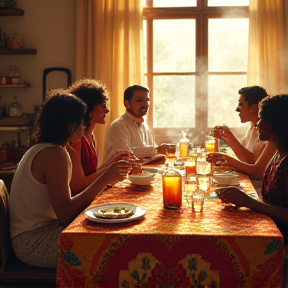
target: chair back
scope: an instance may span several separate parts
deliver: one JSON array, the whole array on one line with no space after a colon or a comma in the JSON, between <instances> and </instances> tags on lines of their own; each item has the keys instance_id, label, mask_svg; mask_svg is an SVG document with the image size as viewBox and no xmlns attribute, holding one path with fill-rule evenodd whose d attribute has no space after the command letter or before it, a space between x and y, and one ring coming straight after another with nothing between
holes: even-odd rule
<instances>
[{"instance_id":1,"label":"chair back","mask_svg":"<svg viewBox=\"0 0 288 288\"><path fill-rule=\"evenodd\" d=\"M9 210L8 205L9 195L6 187L4 181L0 179L0 274L2 274L6 264L7 264L10 254L12 250L9 229Z\"/></svg>"}]
</instances>

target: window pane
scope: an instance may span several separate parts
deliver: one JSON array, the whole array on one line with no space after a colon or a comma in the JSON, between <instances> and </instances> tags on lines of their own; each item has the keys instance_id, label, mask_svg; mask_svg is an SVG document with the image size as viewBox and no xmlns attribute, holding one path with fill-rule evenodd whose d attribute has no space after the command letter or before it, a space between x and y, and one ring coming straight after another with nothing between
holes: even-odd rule
<instances>
[{"instance_id":1,"label":"window pane","mask_svg":"<svg viewBox=\"0 0 288 288\"><path fill-rule=\"evenodd\" d=\"M208 52L209 62L209 72L234 71L247 71L248 43L248 32L249 20L240 18L238 19L209 19L209 41L209 48Z\"/></svg>"},{"instance_id":2,"label":"window pane","mask_svg":"<svg viewBox=\"0 0 288 288\"><path fill-rule=\"evenodd\" d=\"M208 0L208 7L217 6L249 6L249 0Z\"/></svg>"},{"instance_id":3,"label":"window pane","mask_svg":"<svg viewBox=\"0 0 288 288\"><path fill-rule=\"evenodd\" d=\"M195 0L153 0L153 7L196 7L197 5L197 1Z\"/></svg>"},{"instance_id":4,"label":"window pane","mask_svg":"<svg viewBox=\"0 0 288 288\"><path fill-rule=\"evenodd\" d=\"M220 125L225 124L230 127L239 127L240 123L238 114L235 110L237 106L239 97L238 91L247 84L247 75L213 75L208 77L208 127L213 127L216 125Z\"/></svg>"},{"instance_id":5,"label":"window pane","mask_svg":"<svg viewBox=\"0 0 288 288\"><path fill-rule=\"evenodd\" d=\"M186 20L153 20L153 54L154 72L195 72L195 19L190 19Z\"/></svg>"},{"instance_id":6,"label":"window pane","mask_svg":"<svg viewBox=\"0 0 288 288\"><path fill-rule=\"evenodd\" d=\"M156 127L195 127L195 76L154 76L153 114L153 126Z\"/></svg>"}]
</instances>

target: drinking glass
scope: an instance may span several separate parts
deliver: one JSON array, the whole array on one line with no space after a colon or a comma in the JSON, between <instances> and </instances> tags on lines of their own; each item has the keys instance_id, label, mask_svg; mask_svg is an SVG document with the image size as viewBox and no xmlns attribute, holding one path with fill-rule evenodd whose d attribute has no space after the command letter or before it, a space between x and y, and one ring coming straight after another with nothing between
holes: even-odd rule
<instances>
[{"instance_id":1,"label":"drinking glass","mask_svg":"<svg viewBox=\"0 0 288 288\"><path fill-rule=\"evenodd\" d=\"M196 173L199 175L206 175L211 174L211 163L206 161L206 158L202 157L204 158L197 158L196 167Z\"/></svg>"},{"instance_id":2,"label":"drinking glass","mask_svg":"<svg viewBox=\"0 0 288 288\"><path fill-rule=\"evenodd\" d=\"M207 153L211 153L216 152L216 142L214 137L210 136L209 135L206 139L205 144L206 151Z\"/></svg>"},{"instance_id":3,"label":"drinking glass","mask_svg":"<svg viewBox=\"0 0 288 288\"><path fill-rule=\"evenodd\" d=\"M197 175L193 174L195 175L186 175L184 179L184 191L186 200L188 207L192 207L191 206L192 195L197 191Z\"/></svg>"},{"instance_id":4,"label":"drinking glass","mask_svg":"<svg viewBox=\"0 0 288 288\"><path fill-rule=\"evenodd\" d=\"M204 192L206 195L210 195L211 178L210 175L198 175L197 178L197 189Z\"/></svg>"},{"instance_id":5,"label":"drinking glass","mask_svg":"<svg viewBox=\"0 0 288 288\"><path fill-rule=\"evenodd\" d=\"M196 160L197 160L196 156L189 156L185 162L184 161L186 175L195 174L196 174Z\"/></svg>"},{"instance_id":6,"label":"drinking glass","mask_svg":"<svg viewBox=\"0 0 288 288\"><path fill-rule=\"evenodd\" d=\"M205 197L205 193L201 190L196 190L192 195L192 211L196 213L201 213L203 212Z\"/></svg>"}]
</instances>

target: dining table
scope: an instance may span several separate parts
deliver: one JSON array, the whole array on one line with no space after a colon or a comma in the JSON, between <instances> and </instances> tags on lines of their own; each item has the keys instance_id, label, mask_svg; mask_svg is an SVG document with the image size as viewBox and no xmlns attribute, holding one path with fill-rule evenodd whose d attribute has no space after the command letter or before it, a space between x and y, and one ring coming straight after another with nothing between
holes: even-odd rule
<instances>
[{"instance_id":1,"label":"dining table","mask_svg":"<svg viewBox=\"0 0 288 288\"><path fill-rule=\"evenodd\" d=\"M162 177L166 168L162 166L156 166L155 180L149 185L134 185L127 179L111 187L107 187L101 194L97 196L88 208L84 211L67 227L63 231L60 237L59 255L57 271L57 287L83 287L120 288L145 287L174 288L203 287L246 288L283 287L284 240L281 233L272 219L262 214L257 213L245 207L238 208L224 209L221 201L213 191L213 184L210 192L205 199L203 213L194 213L183 189L181 208L176 210L164 209L163 204ZM110 221L104 221L91 217L87 213L99 205L129 203L139 208L141 213L134 219L124 221L117 219ZM259 201L249 178L246 174L239 173L239 185L244 192Z\"/></svg>"}]
</instances>

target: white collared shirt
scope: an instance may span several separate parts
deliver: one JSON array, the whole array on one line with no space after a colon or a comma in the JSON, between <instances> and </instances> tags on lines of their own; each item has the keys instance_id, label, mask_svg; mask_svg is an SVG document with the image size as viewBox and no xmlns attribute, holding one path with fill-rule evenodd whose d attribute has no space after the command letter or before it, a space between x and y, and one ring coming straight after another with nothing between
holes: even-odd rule
<instances>
[{"instance_id":1,"label":"white collared shirt","mask_svg":"<svg viewBox=\"0 0 288 288\"><path fill-rule=\"evenodd\" d=\"M156 145L152 134L146 122L143 118L139 118L135 117L128 112L126 112L121 116L112 122L107 132L105 143L103 163L106 163L117 151L121 151L125 150L127 151L132 150L135 156L139 158L146 157L153 157L156 153Z\"/></svg>"}]
</instances>

